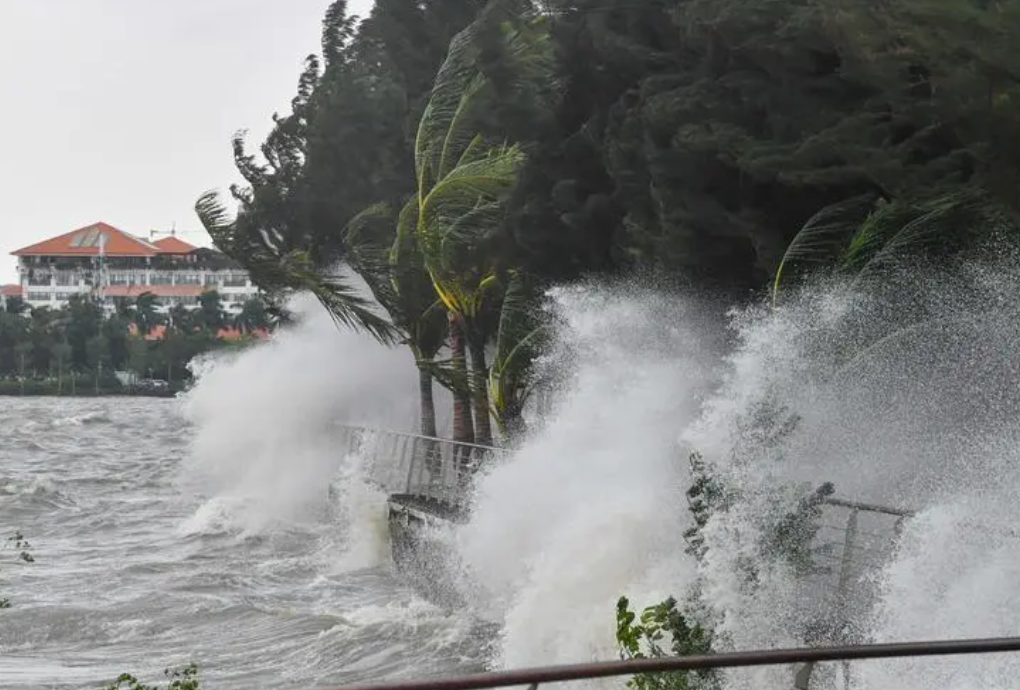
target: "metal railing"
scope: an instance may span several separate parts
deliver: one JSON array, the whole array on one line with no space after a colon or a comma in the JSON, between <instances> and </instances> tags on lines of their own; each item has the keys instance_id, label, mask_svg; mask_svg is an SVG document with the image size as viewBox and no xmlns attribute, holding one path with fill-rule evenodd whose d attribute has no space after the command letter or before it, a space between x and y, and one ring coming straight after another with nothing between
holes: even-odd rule
<instances>
[{"instance_id":1,"label":"metal railing","mask_svg":"<svg viewBox=\"0 0 1020 690\"><path fill-rule=\"evenodd\" d=\"M817 603L822 623L809 642L818 645L841 645L792 650L605 663L468 676L460 679L367 686L380 690L423 690L430 687L451 690L519 685L644 672L802 662L793 680L795 689L807 690L815 664L819 661L842 660L844 686L851 685L849 659L938 654L963 654L984 651L1020 651L1018 639L920 643L897 645L861 645L864 630L856 630L856 623L866 618L877 594L873 573L889 561L906 520L916 514L911 510L832 497L824 501L826 508L812 555L819 567L815 575L805 579L805 594ZM466 513L474 470L510 459L514 451L388 430L341 425L346 451L360 454L374 480L394 498L411 498L440 509L432 512L441 519Z\"/></svg>"},{"instance_id":2,"label":"metal railing","mask_svg":"<svg viewBox=\"0 0 1020 690\"><path fill-rule=\"evenodd\" d=\"M340 425L345 453L358 453L368 465L369 476L388 493L414 497L437 504L457 514L465 511L470 494L469 487L476 469L509 458L512 451L492 447L458 442L408 433L354 426Z\"/></svg>"},{"instance_id":3,"label":"metal railing","mask_svg":"<svg viewBox=\"0 0 1020 690\"><path fill-rule=\"evenodd\" d=\"M679 657L669 657L575 664L466 675L428 680L342 686L325 690L476 690L491 688L520 686L536 690L540 684L652 673L724 669L793 664L816 664L822 662L982 654L1020 651L1020 637L1003 638L932 641L748 651Z\"/></svg>"}]
</instances>

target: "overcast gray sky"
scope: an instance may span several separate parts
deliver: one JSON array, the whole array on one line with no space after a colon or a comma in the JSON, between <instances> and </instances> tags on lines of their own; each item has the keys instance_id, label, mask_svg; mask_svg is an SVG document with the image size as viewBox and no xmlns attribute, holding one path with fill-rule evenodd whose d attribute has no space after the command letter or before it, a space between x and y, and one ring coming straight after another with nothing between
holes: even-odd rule
<instances>
[{"instance_id":1,"label":"overcast gray sky","mask_svg":"<svg viewBox=\"0 0 1020 690\"><path fill-rule=\"evenodd\" d=\"M254 145L267 133L273 111L287 111L305 55L318 51L321 22L327 0L0 0L0 210L0 283L15 281L13 250L100 220L138 235L175 225L182 234L200 230L192 209L195 199L209 187L224 190L238 178L232 164L230 139L234 131L246 128ZM364 17L373 0L350 0L351 11ZM200 232L180 236L195 244L209 244L208 236Z\"/></svg>"}]
</instances>

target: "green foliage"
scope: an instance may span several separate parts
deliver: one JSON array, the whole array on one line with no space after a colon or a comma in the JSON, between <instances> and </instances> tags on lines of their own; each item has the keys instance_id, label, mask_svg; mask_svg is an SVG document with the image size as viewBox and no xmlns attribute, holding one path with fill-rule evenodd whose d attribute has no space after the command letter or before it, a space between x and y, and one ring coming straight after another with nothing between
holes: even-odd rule
<instances>
[{"instance_id":1,"label":"green foliage","mask_svg":"<svg viewBox=\"0 0 1020 690\"><path fill-rule=\"evenodd\" d=\"M689 509L695 524L684 532L684 538L688 541L687 553L701 559L706 552L702 531L713 514L727 509L734 498L732 491L728 491L717 478L699 452L690 452L689 459L692 481L686 493Z\"/></svg>"},{"instance_id":2,"label":"green foliage","mask_svg":"<svg viewBox=\"0 0 1020 690\"><path fill-rule=\"evenodd\" d=\"M55 394L113 394L125 392L114 372L127 370L140 378L163 377L170 383L180 384L191 375L186 366L192 357L229 344L216 338L220 328L232 326L249 335L248 343L253 331L272 328L276 320L261 299L252 299L245 304L240 315L233 319L223 310L221 298L214 290L202 293L200 308L192 311L177 305L166 316L158 313L156 296L144 292L135 301L121 300L113 314L107 316L97 302L78 295L62 309L35 308L28 313L0 311L0 394L44 395Z\"/></svg>"},{"instance_id":3,"label":"green foliage","mask_svg":"<svg viewBox=\"0 0 1020 690\"><path fill-rule=\"evenodd\" d=\"M1020 238L1020 221L1003 205L997 202L982 187L964 186L928 196L886 201L866 195L832 205L821 210L803 226L788 247L774 279L773 296L778 297L781 285L790 269L822 266L854 277L857 282L882 279L887 270L921 258L935 259L944 258L981 245L983 241Z\"/></svg>"},{"instance_id":4,"label":"green foliage","mask_svg":"<svg viewBox=\"0 0 1020 690\"><path fill-rule=\"evenodd\" d=\"M169 668L164 670L167 681L165 686L144 684L133 675L126 673L122 674L112 683L105 685L103 690L200 690L199 670L197 665L193 663L181 668Z\"/></svg>"},{"instance_id":5,"label":"green foliage","mask_svg":"<svg viewBox=\"0 0 1020 690\"><path fill-rule=\"evenodd\" d=\"M645 608L638 617L636 613L630 610L628 598L622 597L617 601L616 616L617 628L616 637L622 659L639 659L711 654L712 633L698 622L692 622L677 607L677 601L671 597L658 604ZM628 681L627 686L636 690L713 690L720 687L718 675L714 671L674 672L647 674L638 674Z\"/></svg>"},{"instance_id":6,"label":"green foliage","mask_svg":"<svg viewBox=\"0 0 1020 690\"><path fill-rule=\"evenodd\" d=\"M535 372L536 359L543 351L551 336L551 324L547 323L548 315L543 311L540 297L532 279L517 271L511 275L499 309L499 320L492 363L487 384L494 417L504 437L516 443L525 433L523 418L524 407L538 382Z\"/></svg>"},{"instance_id":7,"label":"green foliage","mask_svg":"<svg viewBox=\"0 0 1020 690\"><path fill-rule=\"evenodd\" d=\"M816 565L816 557L828 553L827 545L815 546L814 543L821 526L820 522L826 499L834 494L834 484L826 482L801 497L793 509L785 513L767 529L761 547L762 553L769 557L781 559L790 565L798 575L827 572L826 568Z\"/></svg>"}]
</instances>

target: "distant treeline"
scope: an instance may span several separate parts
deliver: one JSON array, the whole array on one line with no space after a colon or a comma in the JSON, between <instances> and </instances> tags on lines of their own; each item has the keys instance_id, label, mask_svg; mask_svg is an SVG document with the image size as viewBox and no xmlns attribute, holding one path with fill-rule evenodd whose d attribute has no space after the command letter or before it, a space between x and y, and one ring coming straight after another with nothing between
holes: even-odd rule
<instances>
[{"instance_id":1,"label":"distant treeline","mask_svg":"<svg viewBox=\"0 0 1020 690\"><path fill-rule=\"evenodd\" d=\"M85 296L73 296L65 307L55 310L44 307L31 309L20 298L9 298L0 314L0 394L104 394L128 392L153 395L165 393L150 387L124 387L114 372L125 372L133 379L159 379L177 388L192 376L186 365L193 357L216 348L242 346L264 335L276 323L262 300L254 299L245 303L240 314L233 318L223 310L220 296L212 290L201 295L199 309L191 310L176 306L163 315L158 311L156 297L145 292L136 299L120 302L114 314L106 314L101 304Z\"/></svg>"}]
</instances>

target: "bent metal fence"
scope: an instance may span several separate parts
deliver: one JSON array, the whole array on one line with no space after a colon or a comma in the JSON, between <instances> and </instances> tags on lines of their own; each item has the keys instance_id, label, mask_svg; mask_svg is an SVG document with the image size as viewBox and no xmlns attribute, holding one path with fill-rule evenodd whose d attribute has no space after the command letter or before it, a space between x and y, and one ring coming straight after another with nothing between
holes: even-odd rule
<instances>
[{"instance_id":1,"label":"bent metal fence","mask_svg":"<svg viewBox=\"0 0 1020 690\"><path fill-rule=\"evenodd\" d=\"M474 690L516 686L537 690L539 684L651 673L706 670L793 664L811 665L816 663L919 657L984 654L1020 651L1020 637L913 642L737 652L702 655L588 663L475 674L440 679L345 686L323 690Z\"/></svg>"}]
</instances>

